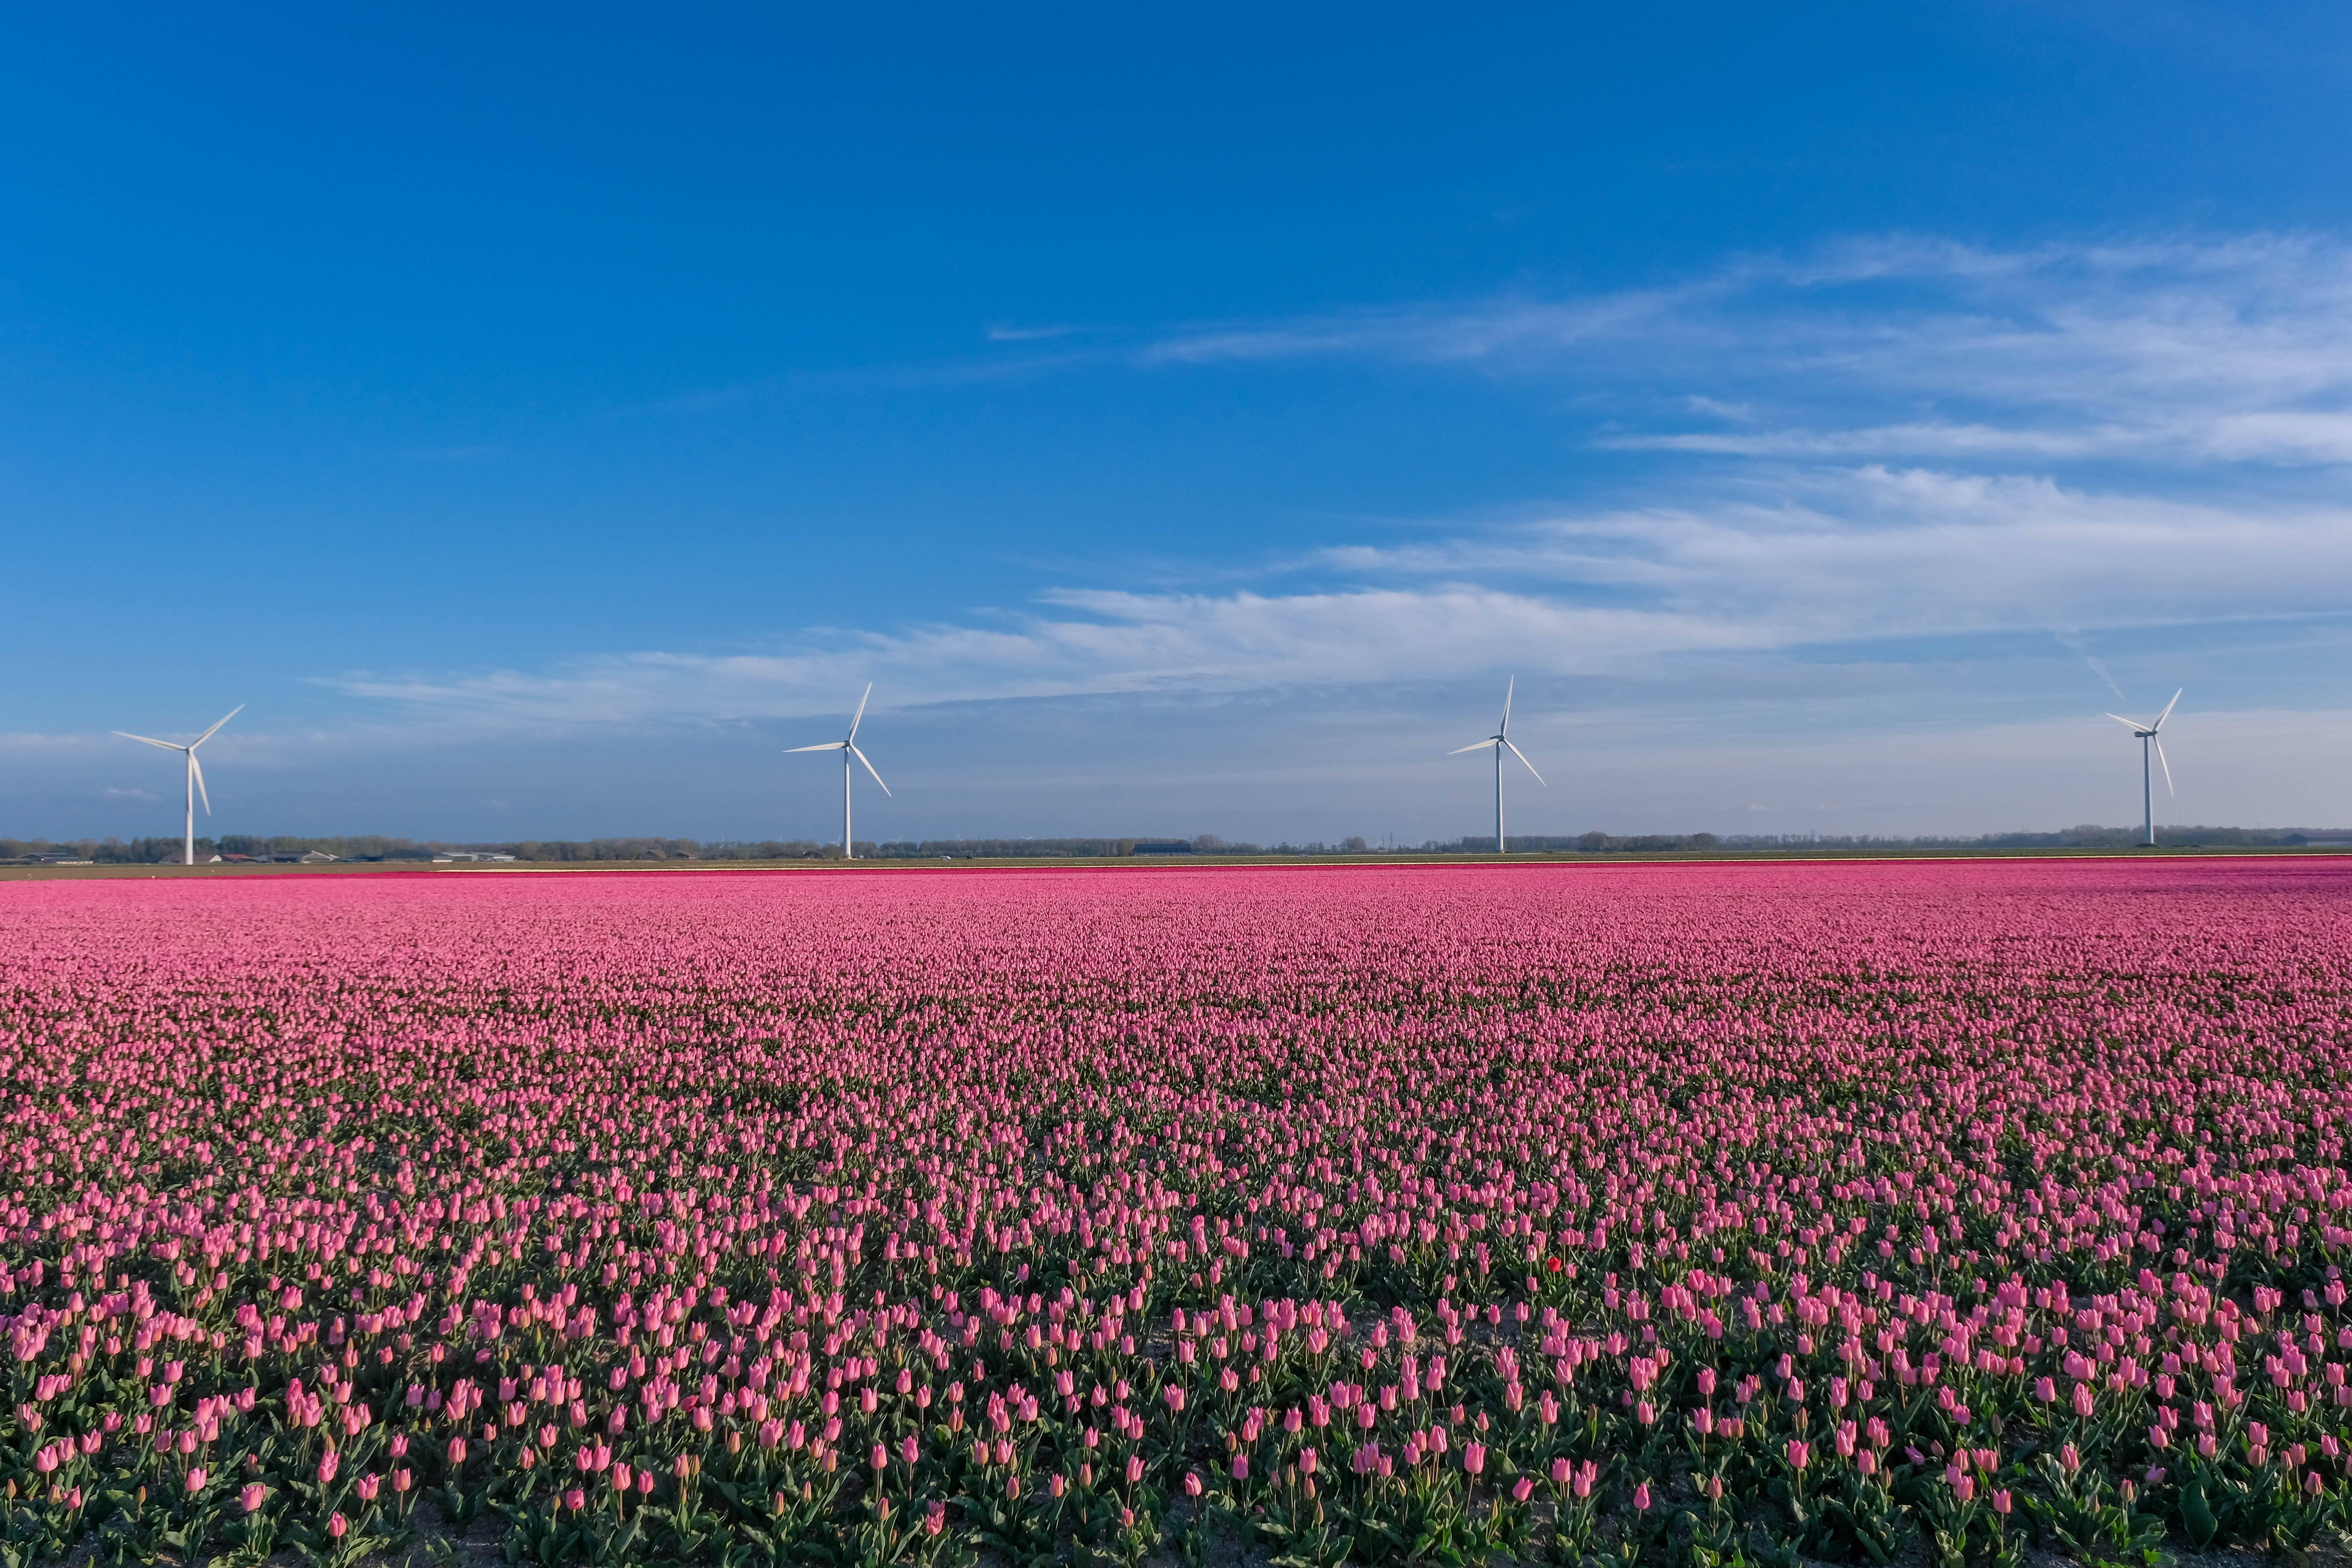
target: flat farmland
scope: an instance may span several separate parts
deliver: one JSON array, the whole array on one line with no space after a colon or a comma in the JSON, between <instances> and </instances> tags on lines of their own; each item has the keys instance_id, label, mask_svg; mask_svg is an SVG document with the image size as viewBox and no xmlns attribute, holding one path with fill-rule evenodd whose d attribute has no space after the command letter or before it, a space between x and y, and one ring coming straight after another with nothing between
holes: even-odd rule
<instances>
[{"instance_id":1,"label":"flat farmland","mask_svg":"<svg viewBox=\"0 0 2352 1568\"><path fill-rule=\"evenodd\" d=\"M2286 858L1727 864L26 881L0 889L0 1310L11 1389L0 1426L7 1559L359 1561L450 1551L534 1563L1535 1562L1682 1564L1932 1558L2010 1564L2036 1543L2089 1562L2235 1544L2305 1552L2347 1520L2352 968L2352 868Z\"/></svg>"}]
</instances>

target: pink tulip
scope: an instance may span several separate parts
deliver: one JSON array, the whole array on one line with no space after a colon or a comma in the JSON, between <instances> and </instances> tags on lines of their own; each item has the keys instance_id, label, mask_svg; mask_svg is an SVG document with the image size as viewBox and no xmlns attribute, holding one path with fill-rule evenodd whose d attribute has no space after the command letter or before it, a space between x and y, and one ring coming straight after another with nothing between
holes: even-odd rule
<instances>
[{"instance_id":1,"label":"pink tulip","mask_svg":"<svg viewBox=\"0 0 2352 1568\"><path fill-rule=\"evenodd\" d=\"M0 981L40 1035L39 1082L18 1085L6 1313L25 1468L62 1483L77 1463L242 1461L257 1412L355 1452L385 1404L394 1494L415 1433L483 1482L524 1486L581 1437L640 1496L687 1442L717 1463L791 1446L828 1474L848 1444L919 1467L904 1426L938 1422L1017 1499L1016 1444L1090 1432L1084 1488L1184 1444L1194 1415L1276 1445L1274 1468L1324 1484L1303 1435L1357 1425L1343 1468L1365 1487L1459 1448L1473 1479L1494 1444L1546 1456L1570 1405L1630 1448L1693 1387L1692 1436L1735 1447L1769 1431L1801 1478L1819 1440L1866 1476L1940 1464L1952 1499L2009 1509L1995 1454L1908 1452L1887 1421L1932 1402L1948 1442L2021 1421L2036 1431L2144 1403L2151 1458L2221 1463L2227 1433L2300 1488L2343 1468L2333 1429L2352 1401L2332 1265L2352 1243L2352 1163L2323 1135L2340 1109L2300 1064L2323 1047L2347 871L2327 858L1643 865L1580 848L1573 868L1055 870L1014 876L449 878L24 884ZM1371 1278L1430 1283L1351 1321L1336 1302ZM1827 1426L1790 1442L1787 1413L1824 1378ZM1590 1462L1546 1467L1565 1500L1594 1495ZM2160 1485L2075 1453L2102 1487Z\"/></svg>"}]
</instances>

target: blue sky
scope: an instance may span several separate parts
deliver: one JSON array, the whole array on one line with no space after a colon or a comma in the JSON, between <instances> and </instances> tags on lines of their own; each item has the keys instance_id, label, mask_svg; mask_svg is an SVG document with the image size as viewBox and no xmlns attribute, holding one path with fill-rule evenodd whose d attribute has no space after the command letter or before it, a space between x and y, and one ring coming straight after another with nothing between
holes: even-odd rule
<instances>
[{"instance_id":1,"label":"blue sky","mask_svg":"<svg viewBox=\"0 0 2352 1568\"><path fill-rule=\"evenodd\" d=\"M2168 821L2337 824L2351 756L2352 20L2332 6L1982 5L1328 8L753 10L147 8L18 15L0 26L0 504L13 593L0 625L0 832L175 832L173 761L107 732L187 733L249 703L207 750L219 830L503 837L822 835L838 822L830 764L781 748L830 737L871 679L870 751L898 795L861 806L861 835L1112 832L1448 838L1486 820L1484 767L1442 752L1485 733L1514 674L1520 740L1549 781L1513 788L1524 830L1970 831L2137 816L2136 748L2101 712L2153 710L2183 685Z\"/></svg>"}]
</instances>

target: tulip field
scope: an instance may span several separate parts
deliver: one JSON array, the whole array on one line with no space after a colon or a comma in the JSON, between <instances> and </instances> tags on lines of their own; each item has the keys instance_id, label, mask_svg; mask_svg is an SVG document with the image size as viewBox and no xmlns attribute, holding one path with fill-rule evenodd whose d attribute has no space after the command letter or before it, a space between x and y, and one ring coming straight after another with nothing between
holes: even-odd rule
<instances>
[{"instance_id":1,"label":"tulip field","mask_svg":"<svg viewBox=\"0 0 2352 1568\"><path fill-rule=\"evenodd\" d=\"M2101 1565L2236 1545L2302 1560L2352 1529L2352 862L2318 859L387 877L17 883L0 888L0 1310L11 1389L0 1416L1 1568L37 1563L1163 1563L2013 1564L2042 1550Z\"/></svg>"}]
</instances>

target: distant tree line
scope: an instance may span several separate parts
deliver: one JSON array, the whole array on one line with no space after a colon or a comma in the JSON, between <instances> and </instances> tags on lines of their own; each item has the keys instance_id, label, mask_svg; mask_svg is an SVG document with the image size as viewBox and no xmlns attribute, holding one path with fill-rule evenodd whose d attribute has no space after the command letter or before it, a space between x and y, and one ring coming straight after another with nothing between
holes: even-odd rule
<instances>
[{"instance_id":1,"label":"distant tree line","mask_svg":"<svg viewBox=\"0 0 2352 1568\"><path fill-rule=\"evenodd\" d=\"M435 846L443 848L509 853L520 860L545 862L691 859L704 858L702 845L695 839L669 837L614 837L578 841L555 840L546 841L527 840L506 844Z\"/></svg>"},{"instance_id":2,"label":"distant tree line","mask_svg":"<svg viewBox=\"0 0 2352 1568\"><path fill-rule=\"evenodd\" d=\"M294 859L315 850L352 860L431 859L436 852L452 846L377 836L305 837L223 835L194 839L195 857L201 863L216 855L253 860ZM180 862L185 850L182 837L163 837L56 839L0 837L0 861L66 857L107 864L157 864Z\"/></svg>"},{"instance_id":3,"label":"distant tree line","mask_svg":"<svg viewBox=\"0 0 2352 1568\"><path fill-rule=\"evenodd\" d=\"M0 838L0 860L23 860L38 857L61 857L113 863L156 863L180 860L184 847L182 838L137 838L126 841L115 837L67 840ZM214 852L210 839L197 840L199 858Z\"/></svg>"},{"instance_id":4,"label":"distant tree line","mask_svg":"<svg viewBox=\"0 0 2352 1568\"><path fill-rule=\"evenodd\" d=\"M530 862L836 860L840 845L804 840L706 840L656 837L466 843L372 836L223 836L195 839L196 858L287 862L314 851L347 861L429 861L447 852L504 854ZM1705 833L1507 837L1509 852L1601 854L1724 850L1738 851L2002 849L2123 847L2141 842L2141 828L2084 825L2053 832L2006 832L1970 837ZM1225 858L1349 854L1476 854L1492 852L1490 836L1371 847L1364 837L1266 845L1202 835L1188 839L1127 837L973 838L856 842L856 855L868 859L1107 858L1176 854ZM0 837L0 862L66 858L106 864L170 864L182 859L181 837L51 839ZM2352 829L2167 826L2156 829L2159 847L2291 847L2305 843L2352 842Z\"/></svg>"},{"instance_id":5,"label":"distant tree line","mask_svg":"<svg viewBox=\"0 0 2352 1568\"><path fill-rule=\"evenodd\" d=\"M1847 849L1897 848L1921 849L1938 848L1973 849L2128 847L2144 841L2144 828L2082 825L2053 832L2011 831L1971 837L1891 837L1807 835L1734 835L1721 839L1722 847L1785 850L1812 847ZM2158 847L2290 847L2307 843L2352 841L2352 828L2249 828L2233 826L2160 825L2154 830Z\"/></svg>"},{"instance_id":6,"label":"distant tree line","mask_svg":"<svg viewBox=\"0 0 2352 1568\"><path fill-rule=\"evenodd\" d=\"M883 842L871 850L876 858L1120 858L1134 855L1139 840L1133 837L1111 838L994 838Z\"/></svg>"}]
</instances>

